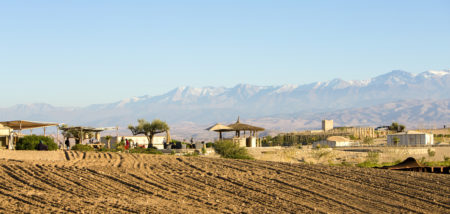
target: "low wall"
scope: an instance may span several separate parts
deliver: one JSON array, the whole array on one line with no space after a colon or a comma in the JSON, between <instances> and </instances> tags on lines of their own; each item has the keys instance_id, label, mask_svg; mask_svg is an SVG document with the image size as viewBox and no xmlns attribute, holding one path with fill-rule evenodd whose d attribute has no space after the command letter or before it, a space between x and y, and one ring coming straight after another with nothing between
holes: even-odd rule
<instances>
[{"instance_id":1,"label":"low wall","mask_svg":"<svg viewBox=\"0 0 450 214\"><path fill-rule=\"evenodd\" d=\"M0 150L0 159L12 160L33 161L39 160L54 161L66 160L64 152L60 150L56 151L37 151L15 150Z\"/></svg>"}]
</instances>

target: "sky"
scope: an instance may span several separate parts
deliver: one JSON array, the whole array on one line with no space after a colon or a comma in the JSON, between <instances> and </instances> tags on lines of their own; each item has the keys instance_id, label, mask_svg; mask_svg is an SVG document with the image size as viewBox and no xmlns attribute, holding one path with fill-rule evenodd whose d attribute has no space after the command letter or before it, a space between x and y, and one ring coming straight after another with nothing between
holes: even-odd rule
<instances>
[{"instance_id":1,"label":"sky","mask_svg":"<svg viewBox=\"0 0 450 214\"><path fill-rule=\"evenodd\" d=\"M305 1L267 0L165 1L95 1L89 0L45 1L41 0L29 1L0 1L0 89L2 93L0 107L8 107L17 104L46 103L58 106L86 106L90 104L109 103L136 96L162 94L181 86L222 86L231 87L240 83L261 85L303 84L340 78L347 80L363 80L398 69L414 73L450 68L450 1L379 0L375 1Z\"/></svg>"}]
</instances>

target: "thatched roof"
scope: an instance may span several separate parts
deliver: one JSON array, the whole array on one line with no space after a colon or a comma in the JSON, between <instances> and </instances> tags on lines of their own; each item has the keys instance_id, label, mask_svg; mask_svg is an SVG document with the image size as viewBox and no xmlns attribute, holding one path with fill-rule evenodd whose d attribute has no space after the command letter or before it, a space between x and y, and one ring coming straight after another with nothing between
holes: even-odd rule
<instances>
[{"instance_id":1,"label":"thatched roof","mask_svg":"<svg viewBox=\"0 0 450 214\"><path fill-rule=\"evenodd\" d=\"M263 128L250 125L242 123L240 123L240 119L238 118L237 122L233 124L227 125L230 127L234 130L237 131L264 131L265 129Z\"/></svg>"},{"instance_id":2,"label":"thatched roof","mask_svg":"<svg viewBox=\"0 0 450 214\"><path fill-rule=\"evenodd\" d=\"M11 128L15 130L20 130L38 128L51 126L55 126L59 125L59 123L43 122L30 121L22 120L17 120L15 121L6 121L0 122L0 124Z\"/></svg>"},{"instance_id":3,"label":"thatched roof","mask_svg":"<svg viewBox=\"0 0 450 214\"><path fill-rule=\"evenodd\" d=\"M214 125L206 129L206 130L210 131L223 132L230 131L234 131L231 127L218 123Z\"/></svg>"}]
</instances>

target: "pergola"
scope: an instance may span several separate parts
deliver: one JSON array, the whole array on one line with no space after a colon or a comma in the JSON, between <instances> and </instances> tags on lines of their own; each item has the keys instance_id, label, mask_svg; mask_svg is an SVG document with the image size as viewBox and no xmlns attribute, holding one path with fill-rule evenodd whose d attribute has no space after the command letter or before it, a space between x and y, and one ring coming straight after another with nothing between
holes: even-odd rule
<instances>
[{"instance_id":1,"label":"pergola","mask_svg":"<svg viewBox=\"0 0 450 214\"><path fill-rule=\"evenodd\" d=\"M13 130L18 131L19 131L20 134L22 130L27 130L28 128L31 132L31 130L37 128L43 128L44 130L44 135L45 137L46 127L54 126L58 126L59 124L60 123L48 122L29 121L25 120L15 120L13 121L1 121L0 124ZM11 131L10 136L7 137L7 141L9 142L9 149L13 149L14 145L17 140L15 137L14 138Z\"/></svg>"},{"instance_id":2,"label":"pergola","mask_svg":"<svg viewBox=\"0 0 450 214\"><path fill-rule=\"evenodd\" d=\"M44 136L45 134L45 128L51 126L58 126L59 124L60 123L48 122L29 121L25 120L17 120L13 121L6 121L0 122L0 124L1 124L10 128L14 130L18 130L20 132L23 130L39 128L44 128Z\"/></svg>"},{"instance_id":3,"label":"pergola","mask_svg":"<svg viewBox=\"0 0 450 214\"><path fill-rule=\"evenodd\" d=\"M117 128L113 127L103 128L98 128L79 126L73 126L71 127L59 127L59 131L60 130L64 131L75 130L79 131L80 135L79 137L80 139L80 143L83 142L84 138L84 133L93 132L95 133L97 139L99 139L99 133L103 131L109 130L113 130Z\"/></svg>"}]
</instances>

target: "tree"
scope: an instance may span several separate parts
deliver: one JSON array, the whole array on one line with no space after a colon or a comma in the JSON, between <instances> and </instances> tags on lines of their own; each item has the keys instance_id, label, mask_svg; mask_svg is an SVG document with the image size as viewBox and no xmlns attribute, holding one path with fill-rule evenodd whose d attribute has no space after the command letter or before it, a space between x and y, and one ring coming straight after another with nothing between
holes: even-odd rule
<instances>
[{"instance_id":1,"label":"tree","mask_svg":"<svg viewBox=\"0 0 450 214\"><path fill-rule=\"evenodd\" d=\"M76 142L76 144L80 144L81 134L86 135L88 135L88 138L92 138L94 135L94 133L90 131L88 131L82 132L80 128L74 127L69 127L65 124L59 126L59 129L62 130L62 135L66 138L74 138ZM84 136L83 137L84 139Z\"/></svg>"},{"instance_id":2,"label":"tree","mask_svg":"<svg viewBox=\"0 0 450 214\"><path fill-rule=\"evenodd\" d=\"M107 142L107 148L110 149L111 148L110 144L111 146L110 142L112 138L112 136L108 135L106 136L105 137L105 138Z\"/></svg>"},{"instance_id":3,"label":"tree","mask_svg":"<svg viewBox=\"0 0 450 214\"><path fill-rule=\"evenodd\" d=\"M399 144L400 140L398 137L394 137L393 139L394 145L398 146L397 145Z\"/></svg>"},{"instance_id":4,"label":"tree","mask_svg":"<svg viewBox=\"0 0 450 214\"><path fill-rule=\"evenodd\" d=\"M396 123L398 122L393 122L388 128L389 130L399 132L403 132L405 130L405 126L401 124Z\"/></svg>"},{"instance_id":5,"label":"tree","mask_svg":"<svg viewBox=\"0 0 450 214\"><path fill-rule=\"evenodd\" d=\"M166 122L162 121L158 119L153 120L151 123L147 121L144 119L138 119L138 124L137 126L129 125L128 128L132 133L134 135L144 134L147 138L149 143L147 148L153 148L153 136L156 134L166 132L170 129Z\"/></svg>"}]
</instances>

